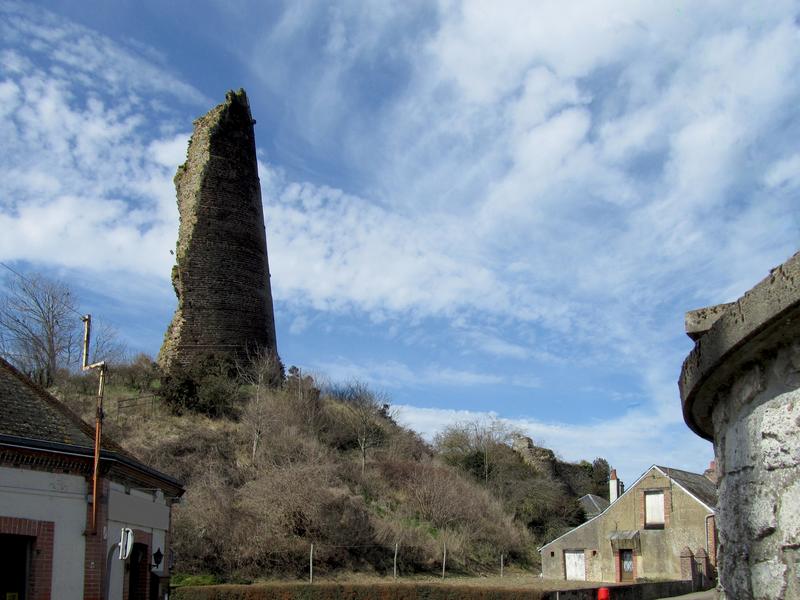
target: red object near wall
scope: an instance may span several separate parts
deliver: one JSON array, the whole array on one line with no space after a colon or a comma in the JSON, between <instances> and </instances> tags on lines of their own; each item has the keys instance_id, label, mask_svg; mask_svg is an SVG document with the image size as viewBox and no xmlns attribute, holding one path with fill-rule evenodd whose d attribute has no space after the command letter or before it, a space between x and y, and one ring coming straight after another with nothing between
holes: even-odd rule
<instances>
[{"instance_id":1,"label":"red object near wall","mask_svg":"<svg viewBox=\"0 0 800 600\"><path fill-rule=\"evenodd\" d=\"M608 588L602 587L604 588L599 588L598 591L597 600L610 600L610 592Z\"/></svg>"}]
</instances>

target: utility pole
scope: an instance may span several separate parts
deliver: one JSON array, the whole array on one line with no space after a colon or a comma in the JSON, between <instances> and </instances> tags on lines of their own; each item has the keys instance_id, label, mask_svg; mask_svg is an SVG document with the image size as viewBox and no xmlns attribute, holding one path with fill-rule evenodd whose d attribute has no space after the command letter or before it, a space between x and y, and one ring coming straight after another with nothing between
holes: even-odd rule
<instances>
[{"instance_id":1,"label":"utility pole","mask_svg":"<svg viewBox=\"0 0 800 600\"><path fill-rule=\"evenodd\" d=\"M84 334L81 370L86 371L94 369L99 369L99 384L97 398L95 425L94 458L92 481L92 507L91 530L92 534L97 534L98 483L102 433L104 388L107 366L104 361L88 364L88 358L91 328L91 315L87 314L82 319L84 326Z\"/></svg>"}]
</instances>

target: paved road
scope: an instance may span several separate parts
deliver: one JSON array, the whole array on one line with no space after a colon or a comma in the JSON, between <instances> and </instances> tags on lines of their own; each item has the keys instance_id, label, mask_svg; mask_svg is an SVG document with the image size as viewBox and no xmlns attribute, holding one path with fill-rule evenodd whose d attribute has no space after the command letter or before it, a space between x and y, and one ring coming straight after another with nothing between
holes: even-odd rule
<instances>
[{"instance_id":1,"label":"paved road","mask_svg":"<svg viewBox=\"0 0 800 600\"><path fill-rule=\"evenodd\" d=\"M691 593L687 595L677 596L674 597L661 599L662 600L717 600L716 590L712 589L707 591Z\"/></svg>"}]
</instances>

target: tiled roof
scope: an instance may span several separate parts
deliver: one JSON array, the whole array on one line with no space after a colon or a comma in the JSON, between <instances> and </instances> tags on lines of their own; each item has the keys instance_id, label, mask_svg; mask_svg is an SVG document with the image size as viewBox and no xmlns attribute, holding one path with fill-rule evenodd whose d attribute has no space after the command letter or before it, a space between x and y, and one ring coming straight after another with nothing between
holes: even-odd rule
<instances>
[{"instance_id":1,"label":"tiled roof","mask_svg":"<svg viewBox=\"0 0 800 600\"><path fill-rule=\"evenodd\" d=\"M0 434L14 436L34 440L67 444L84 447L93 447L94 430L60 402L4 360L0 359L0 430ZM117 451L121 448L105 440L104 447Z\"/></svg>"},{"instance_id":2,"label":"tiled roof","mask_svg":"<svg viewBox=\"0 0 800 600\"><path fill-rule=\"evenodd\" d=\"M602 512L609 506L609 501L599 496L592 494L587 494L579 498L579 502L587 516L593 516Z\"/></svg>"},{"instance_id":3,"label":"tiled roof","mask_svg":"<svg viewBox=\"0 0 800 600\"><path fill-rule=\"evenodd\" d=\"M0 435L20 437L28 440L70 445L85 448L94 448L94 427L85 422L57 399L7 362L0 357ZM127 451L104 435L102 445L102 449L133 458Z\"/></svg>"},{"instance_id":4,"label":"tiled roof","mask_svg":"<svg viewBox=\"0 0 800 600\"><path fill-rule=\"evenodd\" d=\"M672 468L658 466L658 468L702 502L712 509L717 505L717 492L716 485L703 475Z\"/></svg>"}]
</instances>

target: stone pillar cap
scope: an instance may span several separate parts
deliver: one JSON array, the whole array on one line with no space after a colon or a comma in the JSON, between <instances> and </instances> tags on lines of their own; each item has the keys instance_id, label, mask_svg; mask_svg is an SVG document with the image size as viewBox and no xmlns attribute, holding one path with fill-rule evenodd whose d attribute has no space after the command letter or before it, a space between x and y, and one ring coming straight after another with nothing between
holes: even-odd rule
<instances>
[{"instance_id":1,"label":"stone pillar cap","mask_svg":"<svg viewBox=\"0 0 800 600\"><path fill-rule=\"evenodd\" d=\"M738 374L750 363L756 363L766 354L785 344L800 338L800 251L781 265L771 270L769 275L734 303L693 311L687 314L687 333L696 340L694 348L684 361L679 381L684 419L688 426L701 437L713 441L713 425L711 416L716 395L730 385Z\"/></svg>"}]
</instances>

